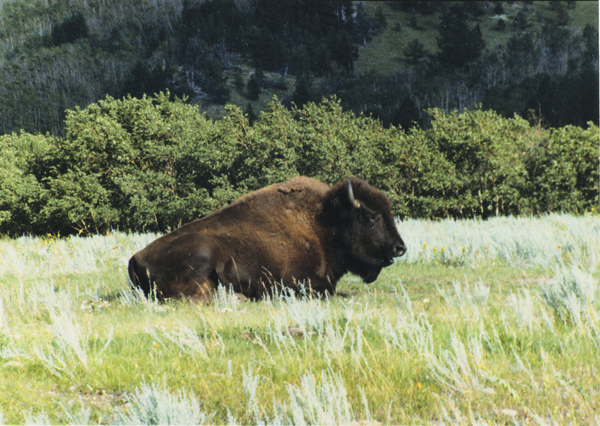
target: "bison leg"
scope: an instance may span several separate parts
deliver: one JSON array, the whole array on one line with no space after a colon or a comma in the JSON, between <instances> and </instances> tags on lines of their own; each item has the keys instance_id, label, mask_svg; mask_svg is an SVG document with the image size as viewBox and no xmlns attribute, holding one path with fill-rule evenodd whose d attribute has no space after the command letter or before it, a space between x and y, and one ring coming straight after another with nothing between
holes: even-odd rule
<instances>
[{"instance_id":1,"label":"bison leg","mask_svg":"<svg viewBox=\"0 0 600 426\"><path fill-rule=\"evenodd\" d=\"M218 286L219 281L215 271L213 270L207 277L200 282L194 279L181 293L186 295L191 302L210 304Z\"/></svg>"},{"instance_id":2,"label":"bison leg","mask_svg":"<svg viewBox=\"0 0 600 426\"><path fill-rule=\"evenodd\" d=\"M141 289L148 298L154 291L159 299L183 296L193 300L209 301L218 285L218 277L216 273L209 253L178 250L173 250L170 246L168 250L159 250L153 253L139 252L130 259L128 271L133 286Z\"/></svg>"}]
</instances>

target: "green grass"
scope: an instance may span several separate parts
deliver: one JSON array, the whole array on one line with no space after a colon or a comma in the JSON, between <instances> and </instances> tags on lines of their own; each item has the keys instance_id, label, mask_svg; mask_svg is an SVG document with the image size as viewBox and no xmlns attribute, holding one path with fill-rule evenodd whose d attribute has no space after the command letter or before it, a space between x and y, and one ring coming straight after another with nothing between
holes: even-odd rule
<instances>
[{"instance_id":1,"label":"green grass","mask_svg":"<svg viewBox=\"0 0 600 426\"><path fill-rule=\"evenodd\" d=\"M600 217L553 215L537 218L501 218L484 221L406 221L398 224L409 250L404 258L385 270L376 282L367 286L354 276L346 276L339 287L340 295L327 301L290 297L284 294L259 302L244 302L222 290L210 307L174 300L162 304L142 299L129 289L125 266L130 255L154 239L156 235L128 235L119 233L88 238L24 238L0 241L0 411L6 423L46 423L240 424L257 423L281 424L414 423L587 424L600 422L600 316L598 278L600 271Z\"/></svg>"}]
</instances>

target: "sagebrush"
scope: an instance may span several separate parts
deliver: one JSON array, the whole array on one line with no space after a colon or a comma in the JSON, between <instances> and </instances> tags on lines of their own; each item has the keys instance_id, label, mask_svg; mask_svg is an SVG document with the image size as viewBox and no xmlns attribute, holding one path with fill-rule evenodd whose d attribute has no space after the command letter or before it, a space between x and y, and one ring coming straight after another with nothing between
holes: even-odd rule
<instances>
[{"instance_id":1,"label":"sagebrush","mask_svg":"<svg viewBox=\"0 0 600 426\"><path fill-rule=\"evenodd\" d=\"M547 215L540 218L492 218L488 220L408 220L397 223L410 251L394 265L384 270L377 281L367 286L351 274L341 279L338 296L323 300L286 291L257 302L244 301L221 286L212 305L195 305L179 299L161 303L130 289L125 266L131 254L155 239L157 235L116 233L91 237L27 237L0 240L0 418L10 424L353 424L594 424L599 422L600 320L600 221L598 216Z\"/></svg>"}]
</instances>

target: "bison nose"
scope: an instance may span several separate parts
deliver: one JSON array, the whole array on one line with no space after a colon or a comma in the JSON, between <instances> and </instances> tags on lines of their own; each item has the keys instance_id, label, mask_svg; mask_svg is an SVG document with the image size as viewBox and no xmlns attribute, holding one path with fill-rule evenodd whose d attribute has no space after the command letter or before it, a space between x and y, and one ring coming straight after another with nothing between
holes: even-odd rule
<instances>
[{"instance_id":1,"label":"bison nose","mask_svg":"<svg viewBox=\"0 0 600 426\"><path fill-rule=\"evenodd\" d=\"M404 244L397 244L394 248L394 257L399 257L403 256L406 252L406 248Z\"/></svg>"}]
</instances>

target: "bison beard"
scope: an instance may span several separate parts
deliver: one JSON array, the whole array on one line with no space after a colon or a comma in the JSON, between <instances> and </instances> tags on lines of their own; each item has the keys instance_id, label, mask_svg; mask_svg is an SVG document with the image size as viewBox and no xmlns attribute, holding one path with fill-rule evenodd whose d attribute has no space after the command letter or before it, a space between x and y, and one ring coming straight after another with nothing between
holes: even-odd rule
<instances>
[{"instance_id":1,"label":"bison beard","mask_svg":"<svg viewBox=\"0 0 600 426\"><path fill-rule=\"evenodd\" d=\"M156 240L130 258L129 275L133 285L140 288L146 296L154 291L159 298L184 296L194 300L210 301L219 283L232 287L234 291L251 298L259 298L278 285L296 289L303 284L319 295L335 294L337 281L347 272L356 273L367 283L374 282L382 268L391 265L396 257L402 256L406 250L392 216L389 200L379 191L360 179L350 178L331 188L321 182L305 177L295 177L286 182L269 186L241 197L233 203L201 219L195 220Z\"/></svg>"}]
</instances>

